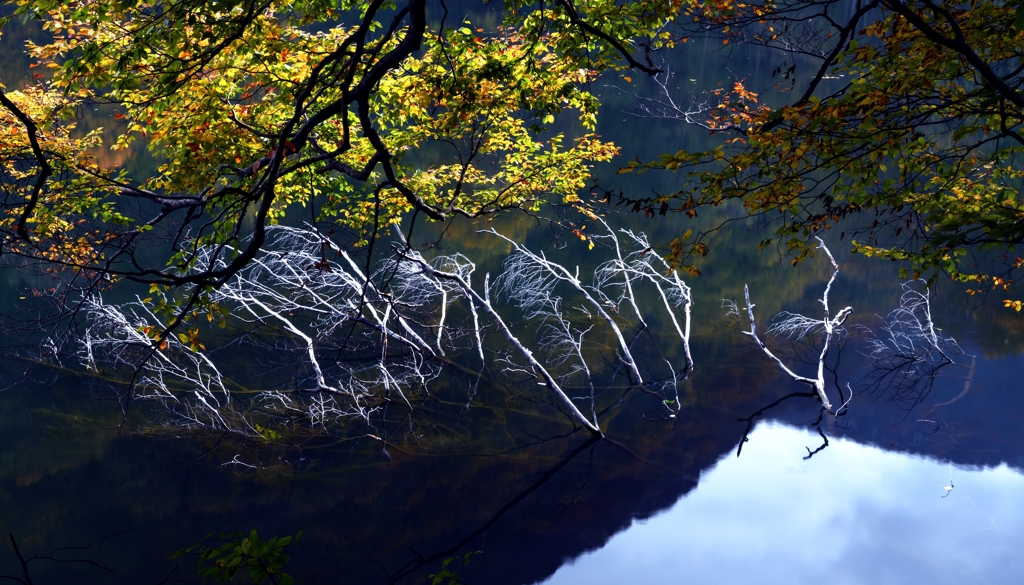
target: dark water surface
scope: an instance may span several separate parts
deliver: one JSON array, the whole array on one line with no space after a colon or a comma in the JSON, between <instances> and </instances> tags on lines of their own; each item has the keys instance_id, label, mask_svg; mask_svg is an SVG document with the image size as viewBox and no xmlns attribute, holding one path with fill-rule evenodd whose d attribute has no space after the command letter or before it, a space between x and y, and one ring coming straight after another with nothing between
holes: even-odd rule
<instances>
[{"instance_id":1,"label":"dark water surface","mask_svg":"<svg viewBox=\"0 0 1024 585\"><path fill-rule=\"evenodd\" d=\"M864 336L855 334L843 351L839 375L857 390L848 415L822 425L830 446L805 460L823 441L811 424L818 418L818 403L806 397L787 400L758 419L738 459L735 452L747 426L741 419L801 387L781 375L721 312L716 288L736 293L746 279L764 317L783 308L813 312L825 272L811 264L775 266L765 254L734 252L723 282L707 274L695 280L694 376L680 384L680 411L668 419L660 397L634 391L600 417L608 439L594 442L551 409L498 384L482 384L468 412L449 404L423 404L409 422L394 421L390 459L370 440L277 453L254 445L213 449L213 440L194 442L148 429L144 409L133 414L128 429L104 430L97 425L118 421L110 405L86 400L73 378L57 376L0 396L0 524L17 536L22 548L38 555L64 545L97 545L103 536L134 529L104 541L99 558L118 570L110 575L89 567L38 565L36 582L157 583L174 565L166 557L210 532L258 528L263 536L305 533L288 569L302 582L423 583L450 557L474 552L460 577L466 583L768 582L809 583L825 577L845 583L963 582L1012 583L1024 576L1019 554L1023 526L1024 396L1020 390L1021 357L1009 326L1019 315L987 305L969 312L937 299L935 323L956 337L965 353L941 372L923 402L910 411L883 389L871 395L859 383L866 361L857 351ZM898 299L898 282L885 265L843 256L833 303L864 306L849 322L873 325ZM17 566L10 550L2 548L0 570L15 575ZM192 580L192 568L182 561L176 575ZM230 462L236 460L267 468L258 471ZM647 354L653 363L658 339ZM809 375L810 364L793 366Z\"/></svg>"},{"instance_id":2,"label":"dark water surface","mask_svg":"<svg viewBox=\"0 0 1024 585\"><path fill-rule=\"evenodd\" d=\"M26 554L43 554L62 546L92 546L57 556L96 559L117 570L35 561L34 583L157 583L169 573L185 582L197 581L189 561L168 562L170 554L212 532L258 529L263 537L305 532L287 569L301 583L429 583L447 559L471 553L467 566L451 561L463 583L523 585L534 583L1016 583L1024 581L1024 394L1021 383L1024 319L991 297L986 305L941 282L932 306L935 321L964 351L939 372L930 391L915 388L910 401L884 386L872 390L866 382L865 326L877 330L883 316L898 305L901 292L896 266L847 255L837 236L828 240L842 267L831 298L833 307L855 307L835 379L855 390L848 415L820 424L830 444L807 460L807 454L820 446L818 402L808 398L790 398L755 420L739 458L736 454L748 425L743 419L802 387L783 376L720 308L721 298L739 299L748 283L762 325L781 309L816 316L829 269L820 255L793 268L778 251L753 251L764 232L755 225L736 224L718 234L694 287L694 375L679 384L679 411L670 418L659 394L609 387L602 390L604 440L593 441L535 395L510 384L497 366L489 372L467 410L461 407L471 383L460 371L439 382L438 399L419 405L410 418L390 421L388 455L371 439L277 450L257 445L219 445L215 436L194 440L151 428L146 407L139 407L121 429L115 407L87 399L74 376L41 371L24 387L0 395L0 530L13 533ZM671 124L638 121L618 113L631 105L623 94L608 90L604 134L640 158L706 142L708 138ZM550 229L512 217L500 226L533 248L591 269L597 262L578 241L552 240ZM737 211L718 208L689 221L684 217L612 216L615 224L645 231L654 242L667 242L691 225L713 226ZM463 250L483 266L496 266L508 251L466 223L448 228L448 250ZM666 377L665 359L681 369L678 342L633 329L644 365ZM679 176L615 177L613 168L602 169L603 185L638 197L671 190ZM21 576L10 547L0 546L0 575ZM4 296L14 302L26 280L6 271ZM705 75L715 70L708 56L688 63ZM763 63L746 63L752 75L772 70ZM810 376L812 364L792 366Z\"/></svg>"}]
</instances>

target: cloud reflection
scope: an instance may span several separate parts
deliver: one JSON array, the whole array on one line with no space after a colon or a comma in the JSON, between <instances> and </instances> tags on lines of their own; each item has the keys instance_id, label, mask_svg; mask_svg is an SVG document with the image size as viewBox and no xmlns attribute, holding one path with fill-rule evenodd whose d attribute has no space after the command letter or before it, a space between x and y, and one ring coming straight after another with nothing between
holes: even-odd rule
<instances>
[{"instance_id":1,"label":"cloud reflection","mask_svg":"<svg viewBox=\"0 0 1024 585\"><path fill-rule=\"evenodd\" d=\"M983 470L950 468L947 464L838 439L812 460L803 461L804 446L821 442L815 433L767 422L756 427L742 457L727 456L702 475L698 487L666 511L613 537L605 546L561 567L546 583L552 585L585 583L589 585L635 583L742 584L905 584L1024 583L1024 476L1006 466ZM946 496L950 475L955 488Z\"/></svg>"}]
</instances>

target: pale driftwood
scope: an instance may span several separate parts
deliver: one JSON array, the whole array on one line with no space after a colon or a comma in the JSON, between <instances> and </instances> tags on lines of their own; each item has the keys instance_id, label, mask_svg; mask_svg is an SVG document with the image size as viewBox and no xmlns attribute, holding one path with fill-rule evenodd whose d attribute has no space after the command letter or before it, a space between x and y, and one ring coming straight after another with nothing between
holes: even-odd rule
<instances>
[{"instance_id":1,"label":"pale driftwood","mask_svg":"<svg viewBox=\"0 0 1024 585\"><path fill-rule=\"evenodd\" d=\"M479 304L504 337L533 368L569 410L572 416L593 433L597 435L602 435L602 431L597 424L596 420L592 422L585 416L565 393L551 374L533 355L512 332L502 318L486 299L478 293L458 273L439 271L415 252L409 251L404 256L415 262L429 275L456 283L466 296Z\"/></svg>"},{"instance_id":2,"label":"pale driftwood","mask_svg":"<svg viewBox=\"0 0 1024 585\"><path fill-rule=\"evenodd\" d=\"M633 382L638 385L643 384L643 379L621 330L615 321L607 312L600 302L593 297L590 292L579 280L578 273L574 274L559 264L549 261L543 255L538 255L511 239L501 234L492 228L483 232L492 234L511 244L523 261L544 270L557 280L567 283L575 289L607 324L615 336L622 354L622 359L633 378ZM512 256L506 263L506 275L511 273L515 268L516 257ZM515 292L513 284L509 292Z\"/></svg>"},{"instance_id":3,"label":"pale driftwood","mask_svg":"<svg viewBox=\"0 0 1024 585\"><path fill-rule=\"evenodd\" d=\"M595 273L595 278L598 282L598 289L600 290L603 275L608 274L607 280L611 281L616 277L621 276L625 299L629 302L642 326L646 329L647 325L636 302L636 300L632 285L633 278L630 273L630 269L623 257L619 241L611 227L601 217L596 217L608 233L608 236L592 236L592 238L610 239L615 250L616 258L598 267ZM649 244L644 248L649 250ZM672 320L676 321L673 313Z\"/></svg>"},{"instance_id":4,"label":"pale driftwood","mask_svg":"<svg viewBox=\"0 0 1024 585\"><path fill-rule=\"evenodd\" d=\"M956 363L952 357L964 353L954 339L940 335L941 330L935 326L931 314L929 289L918 290L909 282L904 284L899 307L889 312L883 320L883 325L876 331L865 327L868 333L868 349L866 353L871 360L871 367L865 377L872 392L885 392L894 400L910 408L924 400L932 389L938 372L945 367Z\"/></svg>"},{"instance_id":5,"label":"pale driftwood","mask_svg":"<svg viewBox=\"0 0 1024 585\"><path fill-rule=\"evenodd\" d=\"M161 350L155 350L144 328L159 330L167 325L143 300L121 305L106 305L100 297L86 299L87 334L78 340L82 362L94 372L128 365L138 372L131 385L132 399L162 402L170 415L166 422L189 429L207 429L258 439L263 435L250 414L258 409L262 416L279 416L284 421L305 420L310 426L333 428L351 418L368 419L378 406L368 406L373 396L390 392L411 407L408 389L419 388L426 392L428 383L440 374L440 365L423 358L437 355L397 309L393 299L379 291L371 280L343 250L335 250L341 263L327 262L323 251L328 242L311 230L277 227L270 231L268 250L212 294L211 301L216 302L238 321L288 336L270 347L274 352L288 351L302 363L288 387L279 389L255 388L244 388L226 378L210 353L169 335ZM330 351L335 335L344 339L354 324L362 328L354 343L377 353L378 358L354 366L323 359L324 345ZM409 349L397 357L386 357L388 340ZM368 339L369 332L378 332L378 340Z\"/></svg>"},{"instance_id":6,"label":"pale driftwood","mask_svg":"<svg viewBox=\"0 0 1024 585\"><path fill-rule=\"evenodd\" d=\"M813 378L798 375L770 350L757 335L756 322L753 310L755 305L751 302L748 287L744 284L744 297L750 330L742 332L751 337L769 358L773 360L780 368L796 382L807 384L814 388L824 408L831 412L832 406L825 390L825 360L833 339L849 316L853 311L853 307L846 307L837 313L835 317L830 317L828 298L831 287L839 273L839 267L831 253L819 237L819 249L823 250L832 264L833 271L820 300L824 316L820 319L813 319L802 315L783 313L783 318L770 327L768 332L800 338L820 328L823 334L822 344L817 365L817 376Z\"/></svg>"},{"instance_id":7,"label":"pale driftwood","mask_svg":"<svg viewBox=\"0 0 1024 585\"><path fill-rule=\"evenodd\" d=\"M619 230L636 244L636 250L628 255L622 269L628 280L643 278L656 288L673 325L683 344L684 355L686 362L686 373L691 372L695 366L690 349L691 311L693 303L691 290L678 275L677 271L673 268L659 255L654 252L646 236L642 233L637 234L629 230ZM681 328L673 307L682 307L684 314L684 322ZM660 265L657 269L654 265L655 261Z\"/></svg>"},{"instance_id":8,"label":"pale driftwood","mask_svg":"<svg viewBox=\"0 0 1024 585\"><path fill-rule=\"evenodd\" d=\"M608 326L614 334L622 361L628 366L631 385L644 382L618 322L624 318L606 312L601 303L618 289L642 319L633 286L655 286L686 351L686 374L693 368L688 346L691 297L689 288L671 270L662 275L663 261L648 250L647 237L627 231L623 247L610 229L614 258L589 286L565 267L512 241L515 250L495 284L533 298L522 306L528 320L537 323L536 339L519 340L490 297L490 275L485 275L482 294L473 289L474 264L462 254L425 259L404 245L375 272L356 263L350 254L314 229L271 227L264 250L244 269L209 296L244 333L225 344L249 344L263 349L250 357L254 362L271 355L267 368L288 367L288 379L240 378L216 354L177 337L179 329L158 352L146 331L160 331L167 326L149 300L111 306L97 296L84 301L86 319L82 333L68 336L83 367L95 376L123 366L137 372L128 384L131 399L160 401L172 415L163 421L191 429L217 430L260 440L270 417L294 426L298 422L332 433L350 419L362 419L364 424L392 398L411 408L445 366L462 367L451 361L470 347L486 367L485 332L496 329L511 346L506 369L535 375L585 428L598 435L601 431L596 412L594 353L583 342L593 329ZM566 390L578 378L590 392L590 415L585 415ZM567 282L566 292L583 306L566 310L556 288ZM199 262L218 267L214 251L198 250ZM449 306L465 302L468 313L449 310ZM509 286L513 274L524 287ZM669 363L675 385L677 370ZM674 313L684 311L685 322Z\"/></svg>"}]
</instances>

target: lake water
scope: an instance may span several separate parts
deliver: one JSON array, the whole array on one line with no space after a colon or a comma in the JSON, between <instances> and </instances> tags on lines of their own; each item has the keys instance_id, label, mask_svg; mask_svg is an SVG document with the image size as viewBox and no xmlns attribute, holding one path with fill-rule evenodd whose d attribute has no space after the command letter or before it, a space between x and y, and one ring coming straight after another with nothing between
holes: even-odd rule
<instances>
[{"instance_id":1,"label":"lake water","mask_svg":"<svg viewBox=\"0 0 1024 585\"><path fill-rule=\"evenodd\" d=\"M465 372L447 368L432 399L382 426L390 444L386 455L374 440L320 440L281 448L253 443L221 443L216 435L190 437L152 425L156 412L139 404L120 429L117 407L87 398L90 380L65 372L37 370L25 384L0 396L0 529L15 534L23 553L41 555L63 546L93 547L57 556L96 559L115 571L36 560L32 567L35 583L156 583L166 577L197 583L191 562L167 557L212 532L258 529L263 538L305 532L286 569L301 583L429 583L447 561L463 583L523 585L538 583L1016 583L1024 580L1024 470L1024 395L1021 384L1024 319L991 296L986 304L941 281L932 305L935 322L963 351L928 384L898 392L890 385L870 386L865 326L879 332L883 317L900 303L899 267L848 255L835 233L827 239L842 269L830 299L833 307L855 307L834 379L855 391L846 416L821 418L814 398L792 398L754 418L749 434L744 419L792 392L807 390L784 376L741 331L746 322L724 317L721 298L740 300L748 283L762 328L782 309L816 316L829 269L820 255L792 268L783 253L753 250L765 228L735 223L714 238L701 276L688 280L694 291L694 373L679 385L674 414L664 407L667 394L607 385L598 392L604 440L574 430L531 382L516 383L494 363L478 387ZM621 113L631 103L610 89L602 132L640 158L706 142L707 137L672 124L639 122ZM599 261L578 241L559 239L527 218L508 218L497 225L530 247L589 271ZM656 242L668 242L689 226L713 226L737 211L718 208L693 219L608 213L614 225L645 231ZM508 250L474 231L479 225L458 222L447 230L446 249L466 251L484 268L497 270ZM643 365L666 387L666 361L680 366L679 343L653 331L628 330ZM671 190L681 177L669 174L617 177L613 165L598 170L602 186L637 197ZM0 545L0 575L21 576L11 548ZM8 271L3 275L9 307L27 280ZM799 351L784 353L795 370L810 376L814 365L796 361ZM645 309L658 303L649 290L639 297ZM714 65L700 61L701 85ZM753 62L746 65L753 73L772 69ZM478 390L464 410L472 386Z\"/></svg>"},{"instance_id":2,"label":"lake water","mask_svg":"<svg viewBox=\"0 0 1024 585\"><path fill-rule=\"evenodd\" d=\"M451 403L422 404L410 424L393 424L388 458L373 440L310 445L283 450L244 444L224 445L153 431L144 406L132 413L128 427L113 431L99 426L118 422L114 406L85 398L81 381L37 370L35 384L0 395L2 525L33 555L68 545L96 547L103 536L132 531L106 540L98 557L117 570L111 575L89 567L36 565L36 582L155 583L175 566L166 557L211 532L258 528L263 536L305 533L288 569L302 582L423 583L449 558L475 552L459 573L466 583L761 582L811 583L826 578L846 582L1017 582L1024 574L1018 554L1023 524L1024 396L1020 391L1021 357L1014 332L1015 314L989 304L967 312L950 291L935 301L935 323L957 339L964 353L937 375L933 389L911 410L883 388L872 395L864 384L863 334L855 334L844 349L838 375L857 391L846 416L822 421L829 445L805 460L823 442L815 427L820 405L811 398L791 398L757 418L739 457L735 454L746 429L743 419L791 392L805 389L782 375L720 309L718 287L736 294L744 272L765 318L781 308L813 312L825 273L809 264L776 266L762 254L736 251L725 281L706 275L694 280L696 372L679 387L679 412L669 419L660 397L632 390L599 417L607 439L592 441L530 395L494 382L482 384L468 412ZM877 263L842 256L834 303L864 306L849 321L874 326L899 297L898 281ZM454 371L450 391L465 397L469 385ZM16 574L14 555L2 548L0 569ZM191 563L178 561L181 578L192 579ZM794 368L809 375L810 365L797 363Z\"/></svg>"}]
</instances>

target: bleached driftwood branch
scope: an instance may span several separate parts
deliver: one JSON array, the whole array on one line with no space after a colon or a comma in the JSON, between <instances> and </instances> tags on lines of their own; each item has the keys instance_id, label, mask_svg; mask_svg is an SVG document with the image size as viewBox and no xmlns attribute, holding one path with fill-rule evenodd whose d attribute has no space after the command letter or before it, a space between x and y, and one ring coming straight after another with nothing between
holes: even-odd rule
<instances>
[{"instance_id":1,"label":"bleached driftwood branch","mask_svg":"<svg viewBox=\"0 0 1024 585\"><path fill-rule=\"evenodd\" d=\"M874 390L892 390L894 400L905 403L911 408L921 402L933 385L938 369L954 363L952 355L963 352L952 338L943 336L932 320L929 289L921 291L904 282L899 306L887 315L878 333L862 326L868 332L866 356L871 360L869 373L865 376ZM833 267L833 272L821 299L823 318L813 318L787 312L780 313L767 331L771 334L798 340L808 336L821 335L816 378L799 376L768 348L758 336L748 288L743 286L750 330L742 332L752 337L762 350L791 378L814 388L815 392L795 392L778 399L747 417L738 420L748 423L736 451L739 456L756 419L790 398L817 396L824 407L814 424L824 443L815 450L808 449L807 459L828 446L828 440L820 425L827 411L836 415L843 414L855 392L850 384L845 384L850 396L844 398L841 387L837 387L842 404L833 411L824 391L824 362L833 339L843 332L843 324L853 310L848 306L831 318L827 299L838 274L838 264L819 238L820 247L827 255ZM734 302L723 299L723 307L728 309L727 314L740 318L739 309ZM969 381L960 396L967 392L970 386ZM922 420L937 425L934 421Z\"/></svg>"},{"instance_id":2,"label":"bleached driftwood branch","mask_svg":"<svg viewBox=\"0 0 1024 585\"><path fill-rule=\"evenodd\" d=\"M693 370L694 364L690 349L691 313L693 304L692 291L679 276L676 270L669 265L661 256L655 253L645 234L623 229L619 231L635 243L635 248L623 261L619 259L618 264L605 268L611 263L606 263L598 268L598 287L602 282L604 273L609 275L608 279L617 272L621 272L627 285L630 299L634 298L631 285L632 281L643 279L655 287L663 303L665 310L682 342L684 355L686 362L685 375ZM684 321L681 327L675 309L682 309Z\"/></svg>"},{"instance_id":3,"label":"bleached driftwood branch","mask_svg":"<svg viewBox=\"0 0 1024 585\"><path fill-rule=\"evenodd\" d=\"M209 303L225 312L233 324L232 337L211 352L203 346L223 341L210 326L202 331L203 344L189 338L200 330L189 323L189 333L172 334L158 347L149 334L168 326L163 317L153 310L154 301L107 305L99 296L86 299L87 334L76 340L83 363L93 371L127 369L137 372L131 382L132 399L158 401L165 406L172 424L189 428L223 431L254 439L267 439L269 426L303 425L328 430L355 418L366 421L390 394L411 406L409 392L426 392L428 383L439 375L441 365L428 359L437 353L403 314L407 306L398 306L348 255L312 230L278 227L270 230L267 247L249 266L209 296ZM288 373L248 376L250 370ZM243 363L238 361L237 347L247 349ZM200 262L204 261L209 250L200 250Z\"/></svg>"},{"instance_id":4,"label":"bleached driftwood branch","mask_svg":"<svg viewBox=\"0 0 1024 585\"><path fill-rule=\"evenodd\" d=\"M571 415L593 433L598 435L602 434L597 422L588 420L566 394L547 368L536 359L533 354L512 332L508 326L488 300L474 290L466 279L457 271L445 271L437 269L429 262L425 260L416 251L405 251L403 258L415 263L422 269L424 276L443 280L455 283L472 302L478 304L488 316L501 334L531 366L570 411Z\"/></svg>"},{"instance_id":5,"label":"bleached driftwood branch","mask_svg":"<svg viewBox=\"0 0 1024 585\"><path fill-rule=\"evenodd\" d=\"M273 428L302 428L343 433L350 420L364 426L392 400L412 410L418 400L429 395L428 385L448 366L475 373L455 362L473 354L485 368L494 351L513 357L490 361L539 378L576 421L599 435L594 364L602 360L601 343L584 343L596 328L611 332L633 386L645 381L624 335L620 316L608 306L616 290L640 316L641 305L632 288L640 281L654 285L685 348L687 374L693 368L688 346L691 292L676 274L661 274L644 235L625 231L628 250L620 247L616 234L607 230L615 258L598 271L593 285L586 285L568 268L493 231L515 248L494 285L524 312L534 338L524 341L491 299L489 273L481 293L473 288L474 263L461 253L427 259L403 244L374 271L357 263L350 254L315 229L271 227L264 250L244 270L205 298L208 314L198 313L164 341L153 337L169 325L161 303L173 306L173 299L161 295L114 305L97 296L84 300L85 327L54 345L71 344L84 368L113 386L126 385L130 399L160 402L170 416L163 421L181 427L222 431L260 441L277 435ZM589 389L589 416L583 413L567 387ZM221 256L210 250L198 250L199 265L216 269ZM486 331L497 331L508 345L497 349L485 345ZM570 311L562 293L573 297ZM680 309L686 314L683 321L674 313Z\"/></svg>"},{"instance_id":6,"label":"bleached driftwood branch","mask_svg":"<svg viewBox=\"0 0 1024 585\"><path fill-rule=\"evenodd\" d=\"M579 280L578 267L574 273L565 267L547 259L543 253L538 255L511 239L492 229L486 231L510 243L516 252L505 260L505 270L499 278L500 286L510 298L516 301L522 309L528 313L535 311L537 306L544 306L546 298L557 282L563 282L572 287L605 322L616 338L623 362L632 376L632 382L638 385L643 384L643 377L621 330L604 305L595 298L590 289Z\"/></svg>"},{"instance_id":7,"label":"bleached driftwood branch","mask_svg":"<svg viewBox=\"0 0 1024 585\"><path fill-rule=\"evenodd\" d=\"M608 302L613 304L617 307L624 300L630 304L642 326L647 327L636 301L632 285L633 281L640 276L631 273L630 267L623 257L619 240L610 226L600 217L595 219L600 222L608 234L590 236L594 239L610 240L615 250L615 257L599 266L595 271L595 287ZM602 290L605 286L622 287L618 302L613 302L604 295ZM644 252L650 251L650 246L645 241ZM633 234L625 229L622 233Z\"/></svg>"},{"instance_id":8,"label":"bleached driftwood branch","mask_svg":"<svg viewBox=\"0 0 1024 585\"><path fill-rule=\"evenodd\" d=\"M904 291L900 299L900 306L889 313L884 320L885 324L880 328L881 335L873 334L869 340L869 355L882 360L900 359L910 362L930 361L951 362L950 353L962 353L954 339L947 337L941 337L932 320L929 293L927 286L922 292L914 289L911 283L904 283L902 287Z\"/></svg>"},{"instance_id":9,"label":"bleached driftwood branch","mask_svg":"<svg viewBox=\"0 0 1024 585\"><path fill-rule=\"evenodd\" d=\"M744 284L744 296L750 330L742 332L751 337L768 357L774 361L781 369L795 381L809 385L815 390L824 408L831 412L832 406L825 390L825 360L834 336L840 331L846 320L853 311L853 307L846 307L837 313L834 318L830 316L828 296L832 285L839 274L839 267L831 253L820 238L816 238L819 243L819 249L823 250L832 264L833 272L826 286L821 299L823 318L815 319L801 315L783 312L773 325L768 329L769 333L800 339L810 333L822 332L822 343L817 364L817 374L814 378L798 375L768 348L757 334L757 328L753 310L755 306L750 300L748 286Z\"/></svg>"},{"instance_id":10,"label":"bleached driftwood branch","mask_svg":"<svg viewBox=\"0 0 1024 585\"><path fill-rule=\"evenodd\" d=\"M899 307L889 312L877 332L867 328L868 334L866 355L871 359L870 369L865 378L874 392L884 390L891 393L893 399L910 407L919 403L929 394L939 369L954 363L953 357L963 352L953 338L942 336L940 329L935 326L931 315L930 292L926 286L923 291L914 288L912 282L904 283Z\"/></svg>"}]
</instances>

